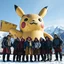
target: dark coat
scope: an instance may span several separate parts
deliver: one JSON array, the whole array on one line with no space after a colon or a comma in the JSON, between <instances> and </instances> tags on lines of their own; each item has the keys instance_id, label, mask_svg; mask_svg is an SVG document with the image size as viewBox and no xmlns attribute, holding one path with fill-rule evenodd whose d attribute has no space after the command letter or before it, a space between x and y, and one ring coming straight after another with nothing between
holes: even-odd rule
<instances>
[{"instance_id":1,"label":"dark coat","mask_svg":"<svg viewBox=\"0 0 64 64\"><path fill-rule=\"evenodd\" d=\"M63 42L62 41L60 38L55 38L53 41L53 47L56 53L57 52L61 52L62 51L61 47Z\"/></svg>"},{"instance_id":2,"label":"dark coat","mask_svg":"<svg viewBox=\"0 0 64 64\"><path fill-rule=\"evenodd\" d=\"M24 42L26 41L20 41L18 45L18 55L25 54L24 49Z\"/></svg>"},{"instance_id":3,"label":"dark coat","mask_svg":"<svg viewBox=\"0 0 64 64\"><path fill-rule=\"evenodd\" d=\"M59 38L55 38L53 41L53 47L56 48L61 46L62 44L62 40Z\"/></svg>"},{"instance_id":4,"label":"dark coat","mask_svg":"<svg viewBox=\"0 0 64 64\"><path fill-rule=\"evenodd\" d=\"M43 54L45 54L46 49L46 45L45 41L41 41L40 43L41 43L40 53Z\"/></svg>"},{"instance_id":5,"label":"dark coat","mask_svg":"<svg viewBox=\"0 0 64 64\"><path fill-rule=\"evenodd\" d=\"M45 44L46 53L52 53L52 41L48 40L47 41L46 39Z\"/></svg>"},{"instance_id":6,"label":"dark coat","mask_svg":"<svg viewBox=\"0 0 64 64\"><path fill-rule=\"evenodd\" d=\"M18 48L19 40L17 39L15 39L13 44L13 48L16 49Z\"/></svg>"},{"instance_id":7,"label":"dark coat","mask_svg":"<svg viewBox=\"0 0 64 64\"><path fill-rule=\"evenodd\" d=\"M18 54L18 48L19 40L17 39L15 39L13 44L13 48L14 48L13 54Z\"/></svg>"},{"instance_id":8,"label":"dark coat","mask_svg":"<svg viewBox=\"0 0 64 64\"><path fill-rule=\"evenodd\" d=\"M4 36L2 43L2 48L6 48L8 45L7 39L9 38L5 37Z\"/></svg>"},{"instance_id":9,"label":"dark coat","mask_svg":"<svg viewBox=\"0 0 64 64\"><path fill-rule=\"evenodd\" d=\"M6 37L4 37L2 42L3 54L10 54L11 53L11 49L10 48L11 46L8 46L8 40L7 42L8 38Z\"/></svg>"}]
</instances>

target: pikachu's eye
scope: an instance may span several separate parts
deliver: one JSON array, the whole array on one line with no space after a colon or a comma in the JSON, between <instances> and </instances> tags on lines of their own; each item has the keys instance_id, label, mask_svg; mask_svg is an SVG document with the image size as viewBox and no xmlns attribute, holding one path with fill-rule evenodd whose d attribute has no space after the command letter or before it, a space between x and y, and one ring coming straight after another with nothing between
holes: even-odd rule
<instances>
[{"instance_id":1,"label":"pikachu's eye","mask_svg":"<svg viewBox=\"0 0 64 64\"><path fill-rule=\"evenodd\" d=\"M40 18L37 19L41 22L43 20Z\"/></svg>"},{"instance_id":2,"label":"pikachu's eye","mask_svg":"<svg viewBox=\"0 0 64 64\"><path fill-rule=\"evenodd\" d=\"M28 18L25 18L24 21L28 21Z\"/></svg>"}]
</instances>

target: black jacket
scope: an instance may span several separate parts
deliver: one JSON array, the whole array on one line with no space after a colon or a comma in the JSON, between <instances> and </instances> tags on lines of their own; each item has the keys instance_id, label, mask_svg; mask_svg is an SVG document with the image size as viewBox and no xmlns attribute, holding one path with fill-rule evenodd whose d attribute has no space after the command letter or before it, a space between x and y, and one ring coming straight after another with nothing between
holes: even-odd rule
<instances>
[{"instance_id":1,"label":"black jacket","mask_svg":"<svg viewBox=\"0 0 64 64\"><path fill-rule=\"evenodd\" d=\"M7 40L9 38L5 37L4 36L2 43L2 48L4 48L8 47L8 43Z\"/></svg>"},{"instance_id":2,"label":"black jacket","mask_svg":"<svg viewBox=\"0 0 64 64\"><path fill-rule=\"evenodd\" d=\"M55 38L53 41L53 46L54 48L59 47L61 46L63 42L62 41L60 38Z\"/></svg>"},{"instance_id":3,"label":"black jacket","mask_svg":"<svg viewBox=\"0 0 64 64\"><path fill-rule=\"evenodd\" d=\"M51 50L52 50L52 41L51 40L47 40L45 41L46 45L45 43L46 49Z\"/></svg>"},{"instance_id":4,"label":"black jacket","mask_svg":"<svg viewBox=\"0 0 64 64\"><path fill-rule=\"evenodd\" d=\"M17 47L19 43L19 40L17 39L15 39L13 45L14 49L15 49L19 48Z\"/></svg>"},{"instance_id":5,"label":"black jacket","mask_svg":"<svg viewBox=\"0 0 64 64\"><path fill-rule=\"evenodd\" d=\"M46 49L46 45L45 41L43 42L44 41L39 42L41 43L41 49L45 50Z\"/></svg>"}]
</instances>

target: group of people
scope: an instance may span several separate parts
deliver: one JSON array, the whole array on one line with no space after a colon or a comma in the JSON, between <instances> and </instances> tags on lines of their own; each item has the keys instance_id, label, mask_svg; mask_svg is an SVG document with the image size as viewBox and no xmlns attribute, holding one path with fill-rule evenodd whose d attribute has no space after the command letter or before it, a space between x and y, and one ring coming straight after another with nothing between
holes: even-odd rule
<instances>
[{"instance_id":1,"label":"group of people","mask_svg":"<svg viewBox=\"0 0 64 64\"><path fill-rule=\"evenodd\" d=\"M54 52L55 56L55 59L56 57L55 61L58 61L58 53L60 56L60 61L62 61L62 47L61 49L62 45L62 41L58 36L57 34L54 34L54 38L52 42L46 35L45 39L42 38L42 37L38 40L37 36L33 41L31 37L27 37L26 40L23 38L17 38L13 40L15 41L11 44L11 40L10 42L11 37L9 34L8 36L3 38L2 44L3 52L3 60L5 63L5 56L7 53L7 61L11 61L9 59L11 52L10 46L11 47L12 46L14 48L13 55L13 62L17 61L20 62L21 61L21 57L22 55L22 60L24 63L25 59L25 55L26 57L26 61L27 63L29 59L28 55L30 55L30 62L33 62L32 57L33 59L33 55L34 55L34 59L36 59L33 61L38 61L36 60L41 61L42 61L46 62L47 61L51 61L52 59L52 51L53 53L52 49L54 49L55 53ZM40 54L42 59L43 60L40 60Z\"/></svg>"}]
</instances>

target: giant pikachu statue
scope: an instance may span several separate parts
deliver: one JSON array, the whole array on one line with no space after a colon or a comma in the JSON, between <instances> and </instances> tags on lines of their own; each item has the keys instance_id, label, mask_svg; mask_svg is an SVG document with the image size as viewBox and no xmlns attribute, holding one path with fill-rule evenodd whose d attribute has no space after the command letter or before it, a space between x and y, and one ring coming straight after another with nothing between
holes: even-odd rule
<instances>
[{"instance_id":1,"label":"giant pikachu statue","mask_svg":"<svg viewBox=\"0 0 64 64\"><path fill-rule=\"evenodd\" d=\"M19 7L16 5L15 4L15 9L16 13L20 16L21 20L20 21L20 30L18 30L16 29L17 25L7 22L3 20L0 21L0 31L9 32L12 37L14 38L18 37L19 38L23 37L25 40L27 37L31 37L33 41L34 40L36 36L39 40L41 36L43 38L45 39L46 36L50 38L51 41L53 38L51 35L45 32L44 31L44 23L42 19L42 17L43 19L47 12L47 6L42 9L39 13L40 14L25 14L23 10ZM29 52L31 52L30 50L27 54L26 52L26 56ZM26 51L27 53L28 49L26 49Z\"/></svg>"},{"instance_id":2,"label":"giant pikachu statue","mask_svg":"<svg viewBox=\"0 0 64 64\"><path fill-rule=\"evenodd\" d=\"M14 5L16 13L18 14L18 17L19 15L21 19L20 22L20 31L16 29L17 25L11 23L1 20L0 25L0 31L2 31L9 32L11 36L12 35L15 39L15 37L21 38L19 37L23 37L25 40L27 37L31 37L33 41L36 36L39 40L41 36L43 39L44 37L44 40L47 35L52 41L53 37L51 35L45 32L44 31L44 23L42 19L42 17L43 19L47 12L47 6L42 9L39 13L40 14L25 14L24 12L19 6L15 5Z\"/></svg>"}]
</instances>

